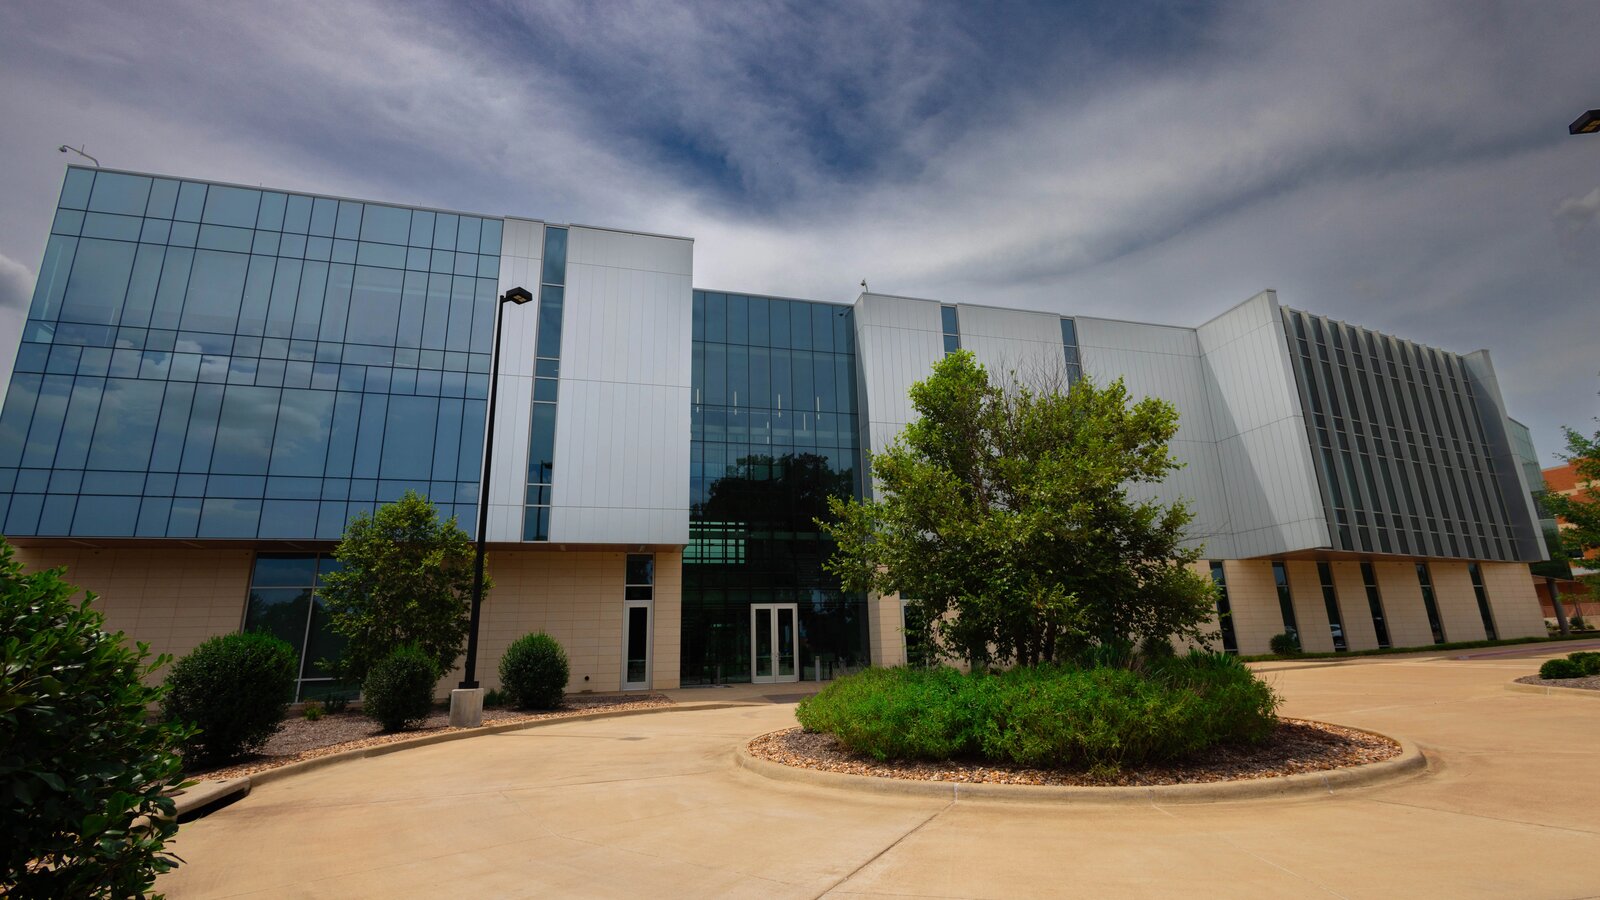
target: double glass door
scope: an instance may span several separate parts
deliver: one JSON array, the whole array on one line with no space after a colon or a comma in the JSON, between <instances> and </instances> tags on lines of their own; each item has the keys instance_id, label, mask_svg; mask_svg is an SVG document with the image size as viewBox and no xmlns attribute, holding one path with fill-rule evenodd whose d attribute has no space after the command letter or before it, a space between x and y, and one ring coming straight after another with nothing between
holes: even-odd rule
<instances>
[{"instance_id":1,"label":"double glass door","mask_svg":"<svg viewBox=\"0 0 1600 900\"><path fill-rule=\"evenodd\" d=\"M755 604L751 605L752 683L777 683L798 681L797 650L797 604Z\"/></svg>"}]
</instances>

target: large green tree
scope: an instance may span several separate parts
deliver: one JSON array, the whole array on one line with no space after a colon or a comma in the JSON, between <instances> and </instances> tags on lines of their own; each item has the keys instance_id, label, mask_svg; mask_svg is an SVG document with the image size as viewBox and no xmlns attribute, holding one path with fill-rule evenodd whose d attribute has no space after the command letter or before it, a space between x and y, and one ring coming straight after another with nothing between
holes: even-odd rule
<instances>
[{"instance_id":1,"label":"large green tree","mask_svg":"<svg viewBox=\"0 0 1600 900\"><path fill-rule=\"evenodd\" d=\"M1580 565L1587 554L1600 550L1600 430L1592 437L1588 437L1568 427L1565 431L1568 451L1562 456L1574 466L1579 489L1571 495L1561 495L1550 492L1541 496L1545 509L1565 520L1559 532L1561 547L1550 547L1553 556L1559 551L1564 551L1566 557ZM1582 576L1595 589L1600 589L1600 574Z\"/></svg>"},{"instance_id":2,"label":"large green tree","mask_svg":"<svg viewBox=\"0 0 1600 900\"><path fill-rule=\"evenodd\" d=\"M828 566L849 588L907 597L913 620L928 623L927 638L940 653L978 665L1048 662L1101 645L1189 638L1206 644L1215 591L1209 579L1188 568L1201 553L1181 546L1192 517L1182 501L1166 505L1131 495L1134 488L1158 483L1179 466L1168 446L1178 427L1173 405L1153 397L1133 402L1120 379L1102 388L1089 381L1021 384L1014 375L1000 385L965 351L940 360L929 378L913 386L910 396L918 417L888 449L871 457L875 499L830 501L831 520L820 523L839 545Z\"/></svg>"},{"instance_id":3,"label":"large green tree","mask_svg":"<svg viewBox=\"0 0 1600 900\"><path fill-rule=\"evenodd\" d=\"M453 518L441 521L434 506L425 498L409 490L400 500L380 507L373 515L362 514L350 522L334 555L343 568L323 576L320 592L333 630L348 639L337 665L339 675L358 682L364 680L370 668L399 647L414 643L436 661L442 673L451 670L462 654L466 640L475 548Z\"/></svg>"}]
</instances>

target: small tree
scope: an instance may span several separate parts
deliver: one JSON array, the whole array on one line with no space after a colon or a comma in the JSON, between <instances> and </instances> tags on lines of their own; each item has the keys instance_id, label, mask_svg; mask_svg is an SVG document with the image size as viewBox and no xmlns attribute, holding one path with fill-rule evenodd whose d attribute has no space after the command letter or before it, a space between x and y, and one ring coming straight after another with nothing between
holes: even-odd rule
<instances>
[{"instance_id":1,"label":"small tree","mask_svg":"<svg viewBox=\"0 0 1600 900\"><path fill-rule=\"evenodd\" d=\"M441 522L431 502L409 490L399 501L381 506L372 516L362 514L350 523L334 555L343 568L323 576L320 593L329 615L330 627L348 640L337 666L342 677L363 682L373 665L403 646L415 645L435 661L441 673L450 671L463 652L467 630L474 557L473 545L453 518Z\"/></svg>"},{"instance_id":2,"label":"small tree","mask_svg":"<svg viewBox=\"0 0 1600 900\"><path fill-rule=\"evenodd\" d=\"M175 750L193 729L152 722L147 711L166 691L143 683L168 657L151 659L145 643L129 647L121 633L105 633L103 616L92 607L93 593L77 604L60 568L26 575L9 545L0 539L0 654L4 675L0 682L0 813L4 836L0 843L0 894L21 897L139 897L179 861L163 847L177 832L174 801L163 794L180 784L181 759Z\"/></svg>"},{"instance_id":3,"label":"small tree","mask_svg":"<svg viewBox=\"0 0 1600 900\"><path fill-rule=\"evenodd\" d=\"M168 692L163 708L167 720L196 725L200 730L186 743L185 752L191 763L224 762L257 750L275 734L293 698L299 658L293 646L266 633L235 633L209 638L175 664L166 681Z\"/></svg>"},{"instance_id":4,"label":"small tree","mask_svg":"<svg viewBox=\"0 0 1600 900\"><path fill-rule=\"evenodd\" d=\"M1188 638L1206 644L1215 594L1210 580L1189 569L1201 551L1181 548L1191 516L1182 501L1168 505L1130 498L1130 486L1158 483L1177 466L1167 446L1178 426L1174 407L1153 397L1133 404L1121 380L1101 389L1085 379L1066 391L1061 384L995 386L984 369L965 351L946 356L910 393L918 418L892 446L871 458L877 499L830 501L833 520L819 523L839 545L827 566L851 589L900 594L931 629L937 650L977 665L1046 662L1099 646Z\"/></svg>"},{"instance_id":5,"label":"small tree","mask_svg":"<svg viewBox=\"0 0 1600 900\"><path fill-rule=\"evenodd\" d=\"M1552 555L1564 550L1566 556L1581 565L1586 556L1600 549L1600 430L1591 438L1566 427L1567 451L1562 457L1573 465L1579 489L1569 496L1549 492L1542 495L1541 499L1546 509L1563 520L1559 533L1560 546L1550 546ZM1593 590L1600 591L1600 576L1589 574L1581 577Z\"/></svg>"}]
</instances>

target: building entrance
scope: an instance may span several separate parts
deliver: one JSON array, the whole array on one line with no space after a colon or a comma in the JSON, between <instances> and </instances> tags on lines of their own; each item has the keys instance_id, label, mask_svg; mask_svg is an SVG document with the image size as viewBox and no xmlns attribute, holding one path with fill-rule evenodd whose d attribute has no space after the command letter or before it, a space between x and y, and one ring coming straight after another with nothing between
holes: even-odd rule
<instances>
[{"instance_id":1,"label":"building entrance","mask_svg":"<svg viewBox=\"0 0 1600 900\"><path fill-rule=\"evenodd\" d=\"M751 604L751 635L752 683L771 683L794 682L798 680L796 647L797 635L797 604Z\"/></svg>"}]
</instances>

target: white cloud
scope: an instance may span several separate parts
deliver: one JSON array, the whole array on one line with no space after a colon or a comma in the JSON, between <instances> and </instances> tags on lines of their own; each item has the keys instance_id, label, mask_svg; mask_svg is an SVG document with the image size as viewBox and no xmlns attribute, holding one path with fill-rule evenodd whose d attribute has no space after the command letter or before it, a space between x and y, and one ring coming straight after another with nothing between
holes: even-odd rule
<instances>
[{"instance_id":1,"label":"white cloud","mask_svg":"<svg viewBox=\"0 0 1600 900\"><path fill-rule=\"evenodd\" d=\"M55 143L84 142L109 165L409 202L694 235L700 285L847 301L863 276L879 290L1194 324L1263 287L1280 287L1285 302L1455 349L1493 348L1510 405L1548 452L1559 424L1593 415L1593 386L1569 375L1592 369L1593 277L1600 190L1590 192L1600 139L1568 138L1564 126L1600 80L1590 37L1600 25L1600 7L1584 3L1496 4L1351 2L1291 4L1228 2L1172 42L1182 52L1147 57L1117 48L1118 29L1094 22L1040 39L1055 55L1019 63L964 29L943 7L883 3L860 6L501 4L474 8L494 22L472 21L462 6L405 9L370 2L148 7L106 2L0 6L0 154L15 163L1 174L0 254L36 261L61 173Z\"/></svg>"}]
</instances>

